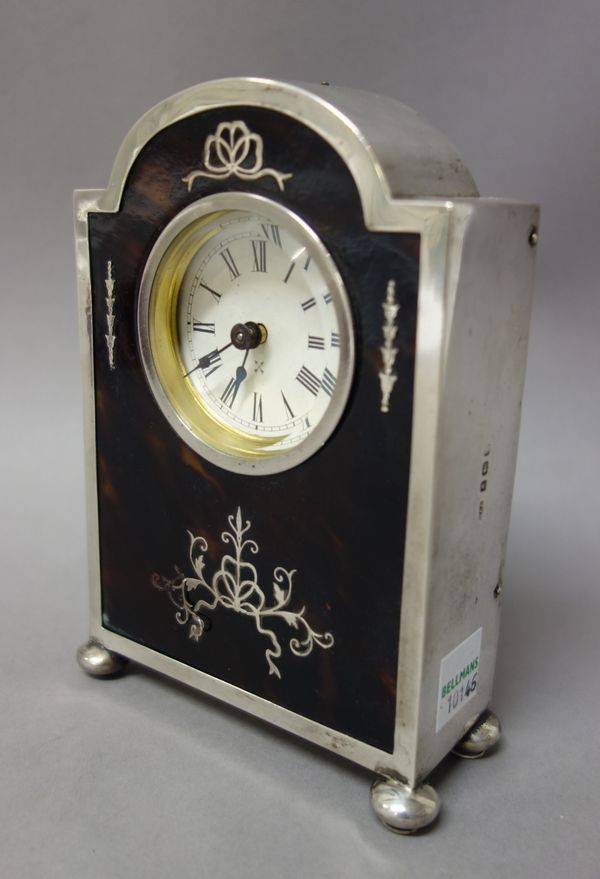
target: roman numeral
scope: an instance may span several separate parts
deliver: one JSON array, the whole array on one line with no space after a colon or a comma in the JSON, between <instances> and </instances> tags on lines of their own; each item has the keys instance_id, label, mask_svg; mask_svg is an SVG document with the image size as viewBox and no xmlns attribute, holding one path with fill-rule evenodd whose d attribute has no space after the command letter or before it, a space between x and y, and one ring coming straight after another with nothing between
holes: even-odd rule
<instances>
[{"instance_id":1,"label":"roman numeral","mask_svg":"<svg viewBox=\"0 0 600 879\"><path fill-rule=\"evenodd\" d=\"M321 386L321 382L307 367L303 365L296 378L307 390L315 396L318 394Z\"/></svg>"},{"instance_id":2,"label":"roman numeral","mask_svg":"<svg viewBox=\"0 0 600 879\"><path fill-rule=\"evenodd\" d=\"M318 336L308 335L308 348L323 350L325 349L325 338Z\"/></svg>"},{"instance_id":3,"label":"roman numeral","mask_svg":"<svg viewBox=\"0 0 600 879\"><path fill-rule=\"evenodd\" d=\"M253 421L263 423L263 414L262 399L261 395L254 391L253 408L253 414L252 419Z\"/></svg>"},{"instance_id":4,"label":"roman numeral","mask_svg":"<svg viewBox=\"0 0 600 879\"><path fill-rule=\"evenodd\" d=\"M255 272L266 272L266 241L262 240L257 241L253 240L252 245L254 261L253 270Z\"/></svg>"},{"instance_id":5,"label":"roman numeral","mask_svg":"<svg viewBox=\"0 0 600 879\"><path fill-rule=\"evenodd\" d=\"M230 274L230 280L233 280L239 277L239 272L229 249L230 248L225 248L220 254L224 260L226 264Z\"/></svg>"},{"instance_id":6,"label":"roman numeral","mask_svg":"<svg viewBox=\"0 0 600 879\"><path fill-rule=\"evenodd\" d=\"M335 332L331 332L331 347L340 347L340 338L339 334Z\"/></svg>"},{"instance_id":7,"label":"roman numeral","mask_svg":"<svg viewBox=\"0 0 600 879\"><path fill-rule=\"evenodd\" d=\"M203 370L207 378L216 371L223 365L220 353L217 349L207 354L203 359Z\"/></svg>"},{"instance_id":8,"label":"roman numeral","mask_svg":"<svg viewBox=\"0 0 600 879\"><path fill-rule=\"evenodd\" d=\"M203 288L213 296L217 302L218 303L220 299L222 294L219 293L204 283L200 281L200 286Z\"/></svg>"},{"instance_id":9,"label":"roman numeral","mask_svg":"<svg viewBox=\"0 0 600 879\"><path fill-rule=\"evenodd\" d=\"M321 383L324 390L327 394L331 397L335 388L336 382L336 377L325 367Z\"/></svg>"},{"instance_id":10,"label":"roman numeral","mask_svg":"<svg viewBox=\"0 0 600 879\"><path fill-rule=\"evenodd\" d=\"M215 332L215 323L202 322L194 320L193 323L193 331L214 334Z\"/></svg>"},{"instance_id":11,"label":"roman numeral","mask_svg":"<svg viewBox=\"0 0 600 879\"><path fill-rule=\"evenodd\" d=\"M284 406L290 418L295 418L294 412L292 410L283 392L284 391L281 391L281 395L283 400Z\"/></svg>"},{"instance_id":12,"label":"roman numeral","mask_svg":"<svg viewBox=\"0 0 600 879\"><path fill-rule=\"evenodd\" d=\"M326 304L329 304L332 300L332 296L331 292L327 291L323 296L323 299Z\"/></svg>"},{"instance_id":13,"label":"roman numeral","mask_svg":"<svg viewBox=\"0 0 600 879\"><path fill-rule=\"evenodd\" d=\"M316 305L316 300L313 296L311 298L301 303L301 306L304 311L308 311L308 310Z\"/></svg>"},{"instance_id":14,"label":"roman numeral","mask_svg":"<svg viewBox=\"0 0 600 879\"><path fill-rule=\"evenodd\" d=\"M235 378L231 378L224 391L221 397L221 401L227 405L231 408L234 404L238 389L239 389L239 385L236 381Z\"/></svg>"},{"instance_id":15,"label":"roman numeral","mask_svg":"<svg viewBox=\"0 0 600 879\"><path fill-rule=\"evenodd\" d=\"M280 230L277 225L273 225L261 224L261 227L265 236L267 240L271 240L276 246L282 247L282 243L280 234Z\"/></svg>"},{"instance_id":16,"label":"roman numeral","mask_svg":"<svg viewBox=\"0 0 600 879\"><path fill-rule=\"evenodd\" d=\"M296 263L292 262L288 271L284 279L284 283L287 283L295 267L295 264Z\"/></svg>"}]
</instances>

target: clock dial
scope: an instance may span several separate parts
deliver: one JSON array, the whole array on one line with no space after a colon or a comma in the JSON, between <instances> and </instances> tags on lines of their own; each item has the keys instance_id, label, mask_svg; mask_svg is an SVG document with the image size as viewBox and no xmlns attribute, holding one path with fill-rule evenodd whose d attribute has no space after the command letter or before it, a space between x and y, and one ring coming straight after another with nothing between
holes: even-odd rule
<instances>
[{"instance_id":1,"label":"clock dial","mask_svg":"<svg viewBox=\"0 0 600 879\"><path fill-rule=\"evenodd\" d=\"M140 346L149 382L163 411L186 442L210 459L230 469L266 473L289 468L315 452L327 440L343 411L352 379L353 339L350 310L343 284L331 257L313 232L299 218L280 206L258 196L226 194L193 204L164 231L148 262L140 290Z\"/></svg>"},{"instance_id":2,"label":"clock dial","mask_svg":"<svg viewBox=\"0 0 600 879\"><path fill-rule=\"evenodd\" d=\"M219 418L236 430L249 431L271 441L271 450L288 448L302 442L325 415L336 385L340 362L340 326L328 284L311 252L310 245L295 229L277 224L267 214L232 210L220 217L215 234L193 255L181 282L177 311L179 350L185 373L195 390Z\"/></svg>"}]
</instances>

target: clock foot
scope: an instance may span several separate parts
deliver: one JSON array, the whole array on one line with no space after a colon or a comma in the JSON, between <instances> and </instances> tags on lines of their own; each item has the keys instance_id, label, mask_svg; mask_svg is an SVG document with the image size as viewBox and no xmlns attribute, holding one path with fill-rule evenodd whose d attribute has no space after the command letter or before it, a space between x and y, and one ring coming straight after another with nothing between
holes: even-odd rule
<instances>
[{"instance_id":1,"label":"clock foot","mask_svg":"<svg viewBox=\"0 0 600 879\"><path fill-rule=\"evenodd\" d=\"M453 753L465 759L476 759L482 757L497 745L501 735L501 727L499 719L493 712L486 710L477 720L466 735L453 747Z\"/></svg>"},{"instance_id":2,"label":"clock foot","mask_svg":"<svg viewBox=\"0 0 600 879\"><path fill-rule=\"evenodd\" d=\"M88 642L80 647L77 653L77 660L81 668L90 675L97 677L105 677L115 675L121 672L127 663L127 659L107 649L99 642L91 638Z\"/></svg>"},{"instance_id":3,"label":"clock foot","mask_svg":"<svg viewBox=\"0 0 600 879\"><path fill-rule=\"evenodd\" d=\"M436 791L429 785L423 785L413 788L398 780L388 777L376 779L371 788L371 802L376 815L389 830L402 834L411 834L424 829L436 819L440 809L440 802Z\"/></svg>"}]
</instances>

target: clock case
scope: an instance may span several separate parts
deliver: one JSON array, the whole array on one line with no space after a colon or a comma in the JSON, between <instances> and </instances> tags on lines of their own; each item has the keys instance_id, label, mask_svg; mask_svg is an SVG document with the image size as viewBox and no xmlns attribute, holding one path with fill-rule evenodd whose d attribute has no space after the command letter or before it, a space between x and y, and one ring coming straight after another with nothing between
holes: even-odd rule
<instances>
[{"instance_id":1,"label":"clock case","mask_svg":"<svg viewBox=\"0 0 600 879\"><path fill-rule=\"evenodd\" d=\"M90 598L90 643L80 651L80 663L90 673L112 673L128 658L231 704L404 785L409 796L456 743L479 737L481 754L498 729L485 718L492 691L531 302L538 208L482 197L453 147L412 110L394 101L353 90L246 78L217 81L191 88L157 105L134 126L118 151L108 189L75 192L76 244L84 384ZM202 459L177 436L159 411L143 374L136 338L136 305L140 275L157 234L178 212L197 199L226 190L264 195L296 212L315 230L333 257L349 292L356 330L357 363L350 400L339 426L320 452L291 470L270 476L234 475ZM286 613L266 641L261 613L237 614L222 604L200 615L200 634L181 606L181 579L222 566L227 542L255 540L256 594L272 606L275 570L295 571ZM480 633L477 685L446 723L438 721L442 661L475 633ZM392 830L417 830L437 813L437 803L411 803L402 818L373 798L375 809ZM233 155L241 132L248 138L245 161ZM225 152L210 154L219 137L230 136ZM299 633L307 638L296 652L289 645ZM193 187L184 179L200 168ZM190 534L205 541L190 548Z\"/></svg>"}]
</instances>

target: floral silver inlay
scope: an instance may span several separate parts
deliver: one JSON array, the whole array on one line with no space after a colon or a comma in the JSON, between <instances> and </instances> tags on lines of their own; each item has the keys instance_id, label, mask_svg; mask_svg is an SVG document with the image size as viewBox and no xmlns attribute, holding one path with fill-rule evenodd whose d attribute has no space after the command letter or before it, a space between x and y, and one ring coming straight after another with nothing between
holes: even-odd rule
<instances>
[{"instance_id":1,"label":"floral silver inlay","mask_svg":"<svg viewBox=\"0 0 600 879\"><path fill-rule=\"evenodd\" d=\"M285 173L269 168L263 168L263 138L249 129L245 122L239 120L232 122L224 122L219 124L214 134L207 137L203 151L203 170L194 170L182 179L190 192L196 179L200 178L223 179L233 176L243 180L254 180L267 176L273 177L282 192L286 180L292 177L292 173Z\"/></svg>"},{"instance_id":2,"label":"floral silver inlay","mask_svg":"<svg viewBox=\"0 0 600 879\"><path fill-rule=\"evenodd\" d=\"M107 347L108 361L110 369L114 369L115 365L114 354L116 338L114 333L115 319L113 310L115 301L114 293L115 281L112 274L112 261L107 261L107 275L105 279L105 285L107 293L106 302L107 311L106 315L107 331L105 338Z\"/></svg>"},{"instance_id":3,"label":"floral silver inlay","mask_svg":"<svg viewBox=\"0 0 600 879\"><path fill-rule=\"evenodd\" d=\"M289 571L279 566L274 569L272 586L273 598L270 604L258 581L257 567L247 560L248 555L258 555L259 547L255 541L244 537L252 526L249 520L244 520L239 506L236 513L228 516L229 530L222 531L221 538L223 544L232 546L233 554L222 555L220 566L209 581L204 575L205 557L208 547L206 539L188 532L190 541L189 558L195 577L187 577L178 570L173 580L154 573L152 580L154 586L166 592L177 609L175 620L183 626L189 625L189 637L198 642L207 625L201 611L215 609L219 604L236 612L252 618L259 633L269 639L271 645L264 651L269 673L281 678L281 673L275 662L283 653L276 633L265 624L268 619L280 619L298 632L298 636L291 638L288 645L291 652L298 657L308 656L316 645L326 650L334 645L334 636L329 632L321 634L314 631L304 617L305 607L295 612L287 609L292 596L294 570ZM207 597L196 597L203 592L208 593Z\"/></svg>"},{"instance_id":4,"label":"floral silver inlay","mask_svg":"<svg viewBox=\"0 0 600 879\"><path fill-rule=\"evenodd\" d=\"M384 343L380 348L382 358L383 368L379 375L382 396L380 409L382 413L388 413L390 397L394 387L397 377L393 370L398 350L394 345L397 332L396 320L400 307L395 298L395 289L396 285L394 280L389 280L387 287L386 298L382 304L384 314L383 335Z\"/></svg>"}]
</instances>

